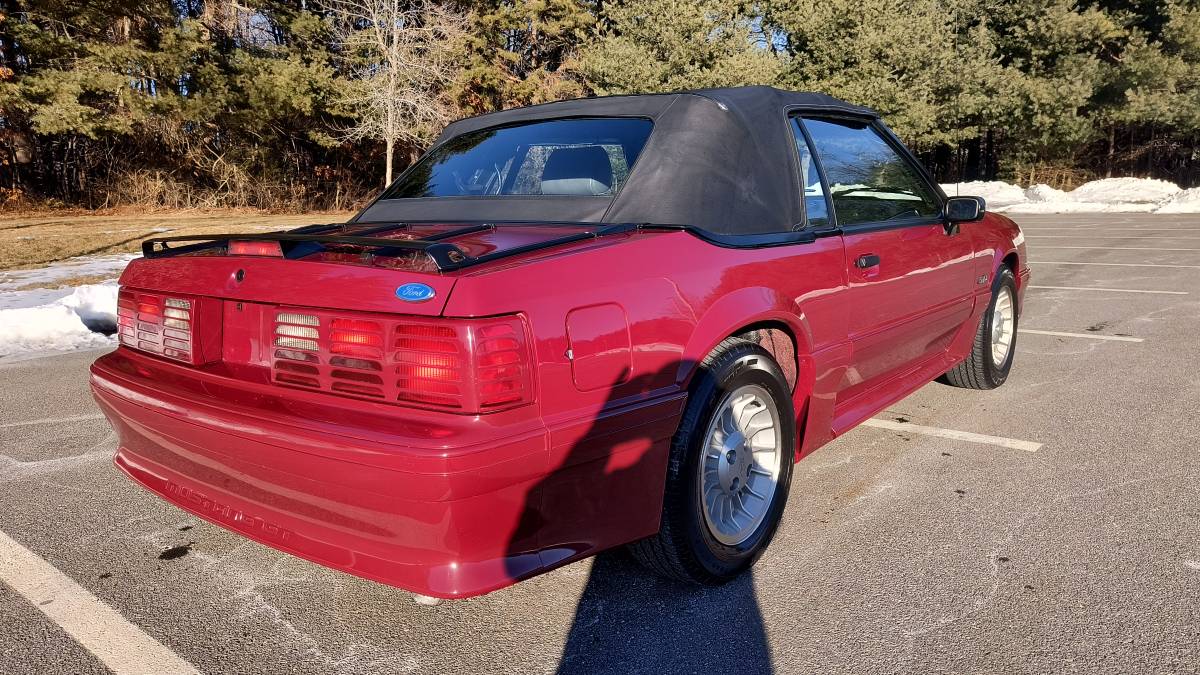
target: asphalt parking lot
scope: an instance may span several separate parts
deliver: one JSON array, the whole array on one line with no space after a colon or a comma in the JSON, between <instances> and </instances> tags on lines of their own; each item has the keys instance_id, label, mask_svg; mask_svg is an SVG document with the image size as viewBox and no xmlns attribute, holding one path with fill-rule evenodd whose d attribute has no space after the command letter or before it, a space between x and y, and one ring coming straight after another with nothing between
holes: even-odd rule
<instances>
[{"instance_id":1,"label":"asphalt parking lot","mask_svg":"<svg viewBox=\"0 0 1200 675\"><path fill-rule=\"evenodd\" d=\"M753 574L716 589L685 588L650 576L619 552L574 565L481 598L426 607L406 592L354 578L287 556L200 521L134 486L111 466L114 437L87 394L89 352L0 364L0 574L20 576L26 592L0 582L0 672L106 673L95 652L98 639L109 659L161 644L164 673L186 662L208 673L781 672L1200 671L1200 218L1132 214L1017 216L1026 230L1034 275L1020 328L1016 366L1006 386L989 393L931 384L876 418L909 427L860 427L797 465L784 526ZM31 602L57 575L78 583L77 603ZM29 580L29 565L2 564L13 550L30 552L48 564L46 577ZM96 620L105 605L119 613L115 621ZM951 438L947 430L994 437Z\"/></svg>"}]
</instances>

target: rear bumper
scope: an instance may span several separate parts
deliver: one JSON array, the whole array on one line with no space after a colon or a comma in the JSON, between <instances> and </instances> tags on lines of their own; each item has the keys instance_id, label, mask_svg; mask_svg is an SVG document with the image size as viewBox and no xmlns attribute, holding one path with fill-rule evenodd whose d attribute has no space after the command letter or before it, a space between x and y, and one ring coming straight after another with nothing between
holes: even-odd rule
<instances>
[{"instance_id":1,"label":"rear bumper","mask_svg":"<svg viewBox=\"0 0 1200 675\"><path fill-rule=\"evenodd\" d=\"M468 416L422 412L230 379L121 348L92 364L93 395L120 437L114 464L139 484L177 506L208 521L282 551L354 575L435 597L462 598L482 594L603 550L658 532L670 439L678 426L687 394L674 391L557 421L548 427L532 409Z\"/></svg>"},{"instance_id":2,"label":"rear bumper","mask_svg":"<svg viewBox=\"0 0 1200 675\"><path fill-rule=\"evenodd\" d=\"M548 456L548 433L541 424L522 423L498 433L485 444L439 448L429 434L367 439L263 419L231 406L219 407L176 396L128 374L119 353L101 358L92 368L92 393L120 437L114 464L143 487L199 517L277 549L355 575L431 596L457 598L485 593L542 571L536 532L521 526L538 501Z\"/></svg>"}]
</instances>

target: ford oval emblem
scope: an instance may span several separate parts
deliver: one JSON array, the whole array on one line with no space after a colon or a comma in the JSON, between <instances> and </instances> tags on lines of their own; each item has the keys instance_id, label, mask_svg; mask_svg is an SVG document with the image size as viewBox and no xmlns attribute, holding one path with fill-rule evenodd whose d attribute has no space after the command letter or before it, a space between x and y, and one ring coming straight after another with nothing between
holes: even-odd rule
<instances>
[{"instance_id":1,"label":"ford oval emblem","mask_svg":"<svg viewBox=\"0 0 1200 675\"><path fill-rule=\"evenodd\" d=\"M407 302L423 302L432 299L435 295L435 290L429 285L422 283L408 283L401 286L396 289L396 297Z\"/></svg>"}]
</instances>

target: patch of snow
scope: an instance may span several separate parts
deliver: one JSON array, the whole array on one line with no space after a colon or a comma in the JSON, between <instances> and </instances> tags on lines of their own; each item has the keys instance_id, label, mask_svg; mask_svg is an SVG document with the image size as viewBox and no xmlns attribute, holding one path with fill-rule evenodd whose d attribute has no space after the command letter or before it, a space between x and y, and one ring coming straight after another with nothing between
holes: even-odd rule
<instances>
[{"instance_id":1,"label":"patch of snow","mask_svg":"<svg viewBox=\"0 0 1200 675\"><path fill-rule=\"evenodd\" d=\"M0 291L0 310L33 307L47 304L70 295L73 291L73 287L62 286L55 288L43 288L14 291Z\"/></svg>"},{"instance_id":2,"label":"patch of snow","mask_svg":"<svg viewBox=\"0 0 1200 675\"><path fill-rule=\"evenodd\" d=\"M1200 213L1200 188L1191 188L1180 191L1163 202L1156 210L1157 213Z\"/></svg>"},{"instance_id":3,"label":"patch of snow","mask_svg":"<svg viewBox=\"0 0 1200 675\"><path fill-rule=\"evenodd\" d=\"M11 291L21 287L33 284L53 284L54 282L80 276L106 275L110 274L113 278L117 277L130 260L141 256L134 254L108 255L80 257L72 258L40 268L0 272L0 291Z\"/></svg>"},{"instance_id":4,"label":"patch of snow","mask_svg":"<svg viewBox=\"0 0 1200 675\"><path fill-rule=\"evenodd\" d=\"M0 309L0 357L8 357L36 351L66 351L114 346L117 341L110 334L116 329L116 306L118 287L114 281L97 284L80 286L70 290L69 294L48 303L36 306Z\"/></svg>"}]
</instances>

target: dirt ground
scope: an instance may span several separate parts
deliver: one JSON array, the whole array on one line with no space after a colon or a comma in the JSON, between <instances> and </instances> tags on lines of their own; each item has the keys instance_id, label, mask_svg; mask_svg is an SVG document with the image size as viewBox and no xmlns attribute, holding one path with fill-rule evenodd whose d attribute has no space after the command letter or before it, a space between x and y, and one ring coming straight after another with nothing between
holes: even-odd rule
<instances>
[{"instance_id":1,"label":"dirt ground","mask_svg":"<svg viewBox=\"0 0 1200 675\"><path fill-rule=\"evenodd\" d=\"M11 215L0 213L0 271L40 266L78 256L139 251L141 240L155 236L231 232L250 232L288 229L308 224L346 221L350 213L273 214L256 211L160 211L145 213L70 214L59 212L28 213Z\"/></svg>"}]
</instances>

